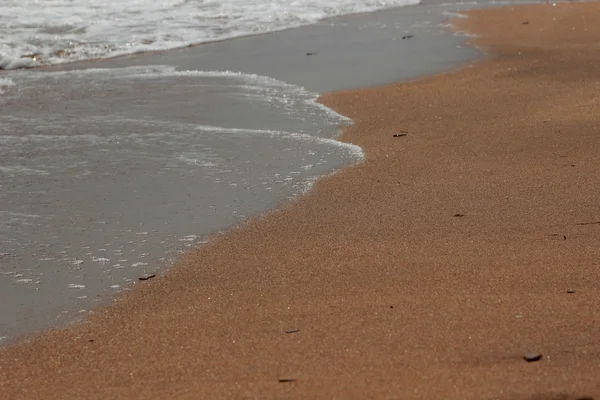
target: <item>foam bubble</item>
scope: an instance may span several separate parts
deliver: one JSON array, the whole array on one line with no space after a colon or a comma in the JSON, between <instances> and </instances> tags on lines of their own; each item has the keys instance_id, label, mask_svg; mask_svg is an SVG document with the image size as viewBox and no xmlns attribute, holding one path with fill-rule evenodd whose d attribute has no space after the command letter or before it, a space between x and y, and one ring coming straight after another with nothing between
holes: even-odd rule
<instances>
[{"instance_id":1,"label":"foam bubble","mask_svg":"<svg viewBox=\"0 0 600 400\"><path fill-rule=\"evenodd\" d=\"M8 78L0 77L0 87L8 87L15 86L15 84L12 80Z\"/></svg>"},{"instance_id":2,"label":"foam bubble","mask_svg":"<svg viewBox=\"0 0 600 400\"><path fill-rule=\"evenodd\" d=\"M79 284L70 284L69 283L68 288L73 289L81 289L85 288L85 285Z\"/></svg>"},{"instance_id":3,"label":"foam bubble","mask_svg":"<svg viewBox=\"0 0 600 400\"><path fill-rule=\"evenodd\" d=\"M134 263L130 266L133 267L145 266L149 264L142 262L136 262L138 263Z\"/></svg>"},{"instance_id":4,"label":"foam bubble","mask_svg":"<svg viewBox=\"0 0 600 400\"><path fill-rule=\"evenodd\" d=\"M20 165L13 165L11 166L0 166L0 173L5 174L9 176L21 175L34 176L40 176L49 175L48 171L40 169L32 168Z\"/></svg>"},{"instance_id":5,"label":"foam bubble","mask_svg":"<svg viewBox=\"0 0 600 400\"><path fill-rule=\"evenodd\" d=\"M442 12L442 15L454 18L465 19L469 18L468 17L468 15L463 13L447 11L447 10Z\"/></svg>"}]
</instances>

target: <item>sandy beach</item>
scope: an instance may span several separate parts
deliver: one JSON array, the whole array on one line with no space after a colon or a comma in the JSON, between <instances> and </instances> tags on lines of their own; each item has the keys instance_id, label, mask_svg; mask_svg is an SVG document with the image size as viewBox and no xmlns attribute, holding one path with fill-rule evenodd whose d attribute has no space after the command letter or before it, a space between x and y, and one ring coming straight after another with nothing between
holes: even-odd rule
<instances>
[{"instance_id":1,"label":"sandy beach","mask_svg":"<svg viewBox=\"0 0 600 400\"><path fill-rule=\"evenodd\" d=\"M216 238L159 277L142 283L115 305L97 311L86 323L46 334L0 350L0 399L214 398L581 399L600 398L599 348L600 324L597 276L600 259L600 208L599 203L600 149L596 124L600 86L600 3L539 5L470 11L468 19L454 20L457 29L480 35L472 41L488 51L490 58L453 72L403 84L326 94L319 101L354 120L340 139L363 147L367 161L318 181L311 192L298 200ZM541 353L539 361L527 362L522 357L528 353Z\"/></svg>"}]
</instances>

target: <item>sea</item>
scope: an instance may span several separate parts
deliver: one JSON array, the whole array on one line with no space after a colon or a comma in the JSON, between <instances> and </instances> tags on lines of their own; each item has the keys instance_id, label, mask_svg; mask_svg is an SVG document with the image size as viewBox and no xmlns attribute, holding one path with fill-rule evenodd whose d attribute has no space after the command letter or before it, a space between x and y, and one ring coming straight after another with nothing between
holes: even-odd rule
<instances>
[{"instance_id":1,"label":"sea","mask_svg":"<svg viewBox=\"0 0 600 400\"><path fill-rule=\"evenodd\" d=\"M292 200L307 192L318 178L365 160L362 148L336 139L341 129L353 121L316 101L323 92L395 82L453 68L478 56L478 52L464 45L465 37L448 31L447 18L459 16L464 3L420 3L416 0L22 0L3 0L0 9L0 345L10 343L50 327L59 327L81 320L100 306L118 300L117 293L145 283L138 278L161 274L185 252L208 241L209 237Z\"/></svg>"},{"instance_id":2,"label":"sea","mask_svg":"<svg viewBox=\"0 0 600 400\"><path fill-rule=\"evenodd\" d=\"M183 0L4 0L0 6L0 68L10 69L68 62L85 59L102 58L148 51L169 49L242 36L271 32L310 24L326 18L345 14L360 13L418 3L418 0Z\"/></svg>"}]
</instances>

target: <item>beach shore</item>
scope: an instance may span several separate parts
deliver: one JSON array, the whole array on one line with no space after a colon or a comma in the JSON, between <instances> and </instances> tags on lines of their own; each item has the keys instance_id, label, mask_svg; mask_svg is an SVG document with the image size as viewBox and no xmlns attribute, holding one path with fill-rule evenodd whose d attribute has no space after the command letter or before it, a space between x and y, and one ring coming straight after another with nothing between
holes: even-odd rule
<instances>
[{"instance_id":1,"label":"beach shore","mask_svg":"<svg viewBox=\"0 0 600 400\"><path fill-rule=\"evenodd\" d=\"M489 51L491 58L461 70L404 84L332 93L322 96L321 102L355 121L340 139L363 147L367 161L318 181L310 193L280 210L255 219L190 254L160 278L144 282L116 305L97 311L87 323L46 333L27 342L0 349L0 397L9 399L122 398L231 398L578 399L600 397L598 366L600 323L597 276L600 257L600 211L597 178L600 174L600 145L596 124L600 86L600 3L522 6L469 12L469 19L456 20L457 29L480 35L472 41ZM539 361L527 362L522 357L531 351L543 355Z\"/></svg>"},{"instance_id":2,"label":"beach shore","mask_svg":"<svg viewBox=\"0 0 600 400\"><path fill-rule=\"evenodd\" d=\"M181 253L206 241L208 236L228 229L252 216L260 215L301 194L316 178L352 164L363 150L331 140L347 119L315 102L319 94L405 81L455 68L480 55L475 49L463 45L464 36L450 33L444 21L460 6L429 1L422 5L395 8L377 12L341 16L299 28L161 52L51 66L29 71L7 71L0 80L0 143L0 205L0 347L17 342L26 335L72 323L92 309L111 303L116 293L132 286L143 274L158 274L177 261Z\"/></svg>"}]
</instances>

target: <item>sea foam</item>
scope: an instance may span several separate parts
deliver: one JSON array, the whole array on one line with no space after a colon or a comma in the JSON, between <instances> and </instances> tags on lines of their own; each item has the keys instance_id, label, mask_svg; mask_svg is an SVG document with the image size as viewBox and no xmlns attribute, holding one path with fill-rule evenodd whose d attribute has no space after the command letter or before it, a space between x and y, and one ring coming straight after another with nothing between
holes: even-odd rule
<instances>
[{"instance_id":1,"label":"sea foam","mask_svg":"<svg viewBox=\"0 0 600 400\"><path fill-rule=\"evenodd\" d=\"M138 0L134 1L106 0L99 3L95 0L45 0L3 0L0 4L0 69L12 69L89 59L109 57L146 51L163 50L211 41L281 30L313 23L322 19L340 15L372 11L387 8L416 4L420 0L299 0L295 1L279 0L264 1L246 0Z\"/></svg>"}]
</instances>

